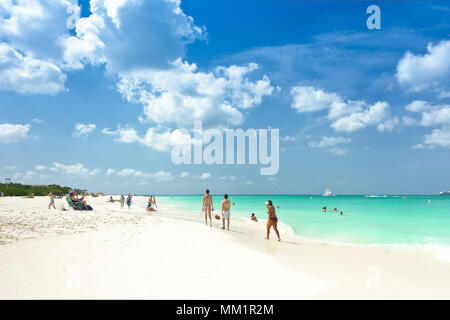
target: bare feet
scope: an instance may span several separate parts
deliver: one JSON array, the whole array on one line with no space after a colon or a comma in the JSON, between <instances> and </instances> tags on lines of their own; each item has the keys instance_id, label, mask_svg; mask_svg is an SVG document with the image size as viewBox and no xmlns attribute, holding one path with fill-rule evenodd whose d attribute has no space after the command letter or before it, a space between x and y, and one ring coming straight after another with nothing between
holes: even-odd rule
<instances>
[{"instance_id":1,"label":"bare feet","mask_svg":"<svg viewBox=\"0 0 450 320\"><path fill-rule=\"evenodd\" d=\"M269 240L269 238L267 237L264 239Z\"/></svg>"}]
</instances>

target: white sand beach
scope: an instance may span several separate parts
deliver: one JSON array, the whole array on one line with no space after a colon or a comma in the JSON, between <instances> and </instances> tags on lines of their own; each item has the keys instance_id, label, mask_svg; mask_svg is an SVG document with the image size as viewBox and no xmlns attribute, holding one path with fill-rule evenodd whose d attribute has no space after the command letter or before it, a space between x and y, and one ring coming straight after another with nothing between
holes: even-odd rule
<instances>
[{"instance_id":1,"label":"white sand beach","mask_svg":"<svg viewBox=\"0 0 450 320\"><path fill-rule=\"evenodd\" d=\"M0 198L0 299L238 299L450 299L450 285L447 280L450 264L428 256L353 246L342 246L302 241L282 230L282 242L264 240L265 227L263 223L249 223L238 218L231 220L231 232L221 231L219 222L212 228L205 226L200 212L197 218L172 209L169 203L159 203L160 211L150 214L145 212L146 197L135 197L132 209L120 209L120 203L107 203L108 197L88 198L88 203L95 207L93 212L60 211L64 199L56 199L57 210L47 210L48 197L30 198Z\"/></svg>"}]
</instances>

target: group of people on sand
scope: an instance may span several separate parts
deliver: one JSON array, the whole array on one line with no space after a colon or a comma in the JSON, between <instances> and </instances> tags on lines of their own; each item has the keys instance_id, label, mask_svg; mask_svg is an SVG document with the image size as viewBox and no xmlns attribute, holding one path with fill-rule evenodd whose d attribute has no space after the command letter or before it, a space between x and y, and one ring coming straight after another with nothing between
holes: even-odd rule
<instances>
[{"instance_id":1,"label":"group of people on sand","mask_svg":"<svg viewBox=\"0 0 450 320\"><path fill-rule=\"evenodd\" d=\"M335 209L334 207L333 212L337 213L339 212L342 217L343 215L343 211L340 211L340 213L336 207ZM327 209L325 205L322 209L322 212L325 213L327 212Z\"/></svg>"},{"instance_id":2,"label":"group of people on sand","mask_svg":"<svg viewBox=\"0 0 450 320\"><path fill-rule=\"evenodd\" d=\"M157 206L156 201L156 197L151 195L148 198L146 209L146 211L156 211ZM119 201L120 201L121 207L122 208L124 208L125 203L125 201L129 210L131 208L133 196L129 193L125 200L125 196L122 194Z\"/></svg>"},{"instance_id":3,"label":"group of people on sand","mask_svg":"<svg viewBox=\"0 0 450 320\"><path fill-rule=\"evenodd\" d=\"M271 228L273 228L278 238L278 241L281 241L279 232L277 228L278 221L275 210L272 200L268 200L266 203L267 212L268 216L267 222L266 229L267 234L265 239L269 240L270 232ZM203 197L202 210L205 216L205 224L208 225L208 217L210 222L209 224L212 228L212 221L211 214L214 210L212 198L209 189L206 189L205 194ZM229 231L230 219L230 213L231 205L228 194L225 194L223 199L221 203L222 223L222 229L225 230L225 224L226 226L226 230ZM252 213L251 220L256 222L258 221L254 213Z\"/></svg>"},{"instance_id":4,"label":"group of people on sand","mask_svg":"<svg viewBox=\"0 0 450 320\"><path fill-rule=\"evenodd\" d=\"M92 210L92 207L89 206L84 198L85 198L85 194L83 192L80 198L77 193L75 191L71 190L69 192L69 196L73 207L78 207L84 210ZM49 211L51 208L56 209L55 202L55 194L51 191L48 195L50 201L48 207Z\"/></svg>"},{"instance_id":5,"label":"group of people on sand","mask_svg":"<svg viewBox=\"0 0 450 320\"><path fill-rule=\"evenodd\" d=\"M122 194L119 201L122 209L123 207L124 209L125 202L126 201L128 208L129 209L130 209L132 202L132 197L134 197L130 194L132 193L129 193L125 201L125 197L123 194Z\"/></svg>"}]
</instances>

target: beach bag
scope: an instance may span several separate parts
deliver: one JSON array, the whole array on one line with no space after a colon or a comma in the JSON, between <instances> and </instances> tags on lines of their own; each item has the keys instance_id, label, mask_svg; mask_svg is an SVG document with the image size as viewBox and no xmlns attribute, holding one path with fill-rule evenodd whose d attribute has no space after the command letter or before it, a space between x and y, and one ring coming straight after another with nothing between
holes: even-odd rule
<instances>
[{"instance_id":1,"label":"beach bag","mask_svg":"<svg viewBox=\"0 0 450 320\"><path fill-rule=\"evenodd\" d=\"M87 205L87 209L88 211L92 211L94 209L89 205Z\"/></svg>"}]
</instances>

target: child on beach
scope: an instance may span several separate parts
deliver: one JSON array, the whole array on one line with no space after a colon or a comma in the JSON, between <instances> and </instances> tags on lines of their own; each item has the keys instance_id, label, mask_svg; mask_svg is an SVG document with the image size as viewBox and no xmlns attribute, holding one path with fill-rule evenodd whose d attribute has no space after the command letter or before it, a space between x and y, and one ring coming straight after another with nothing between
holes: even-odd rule
<instances>
[{"instance_id":1,"label":"child on beach","mask_svg":"<svg viewBox=\"0 0 450 320\"><path fill-rule=\"evenodd\" d=\"M258 221L254 213L252 213L251 216L251 220L257 222L258 222Z\"/></svg>"},{"instance_id":2,"label":"child on beach","mask_svg":"<svg viewBox=\"0 0 450 320\"><path fill-rule=\"evenodd\" d=\"M130 193L129 193L127 197L126 204L127 202L128 209L130 209L132 202L132 197Z\"/></svg>"},{"instance_id":3,"label":"child on beach","mask_svg":"<svg viewBox=\"0 0 450 320\"><path fill-rule=\"evenodd\" d=\"M278 239L278 241L281 241L279 233L277 227L277 217L275 211L275 209L271 200L268 200L267 203L267 207L266 205L268 212L267 210L268 215L267 226L267 236L265 239L269 240L270 230L270 229L272 226L274 230L277 235Z\"/></svg>"},{"instance_id":4,"label":"child on beach","mask_svg":"<svg viewBox=\"0 0 450 320\"><path fill-rule=\"evenodd\" d=\"M55 210L56 208L54 198L54 196L52 192L51 191L48 195L50 198L50 202L48 208L50 210L52 206Z\"/></svg>"},{"instance_id":5,"label":"child on beach","mask_svg":"<svg viewBox=\"0 0 450 320\"><path fill-rule=\"evenodd\" d=\"M223 225L222 229L225 230L225 219L227 222L227 231L229 231L230 215L230 201L228 200L228 196L226 193L224 196L224 199L221 204L222 206L222 219Z\"/></svg>"}]
</instances>

